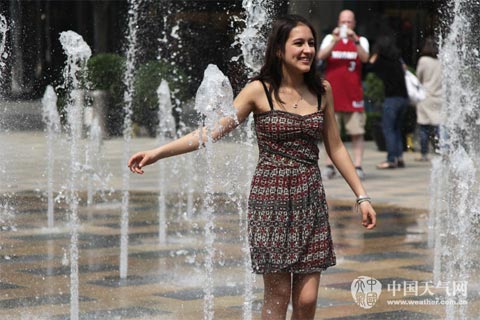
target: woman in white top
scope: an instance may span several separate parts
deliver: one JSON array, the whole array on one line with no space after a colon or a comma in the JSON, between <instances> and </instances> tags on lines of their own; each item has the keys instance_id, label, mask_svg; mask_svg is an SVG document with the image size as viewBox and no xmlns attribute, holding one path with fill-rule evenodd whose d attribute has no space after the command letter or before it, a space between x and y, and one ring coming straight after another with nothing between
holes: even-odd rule
<instances>
[{"instance_id":1,"label":"woman in white top","mask_svg":"<svg viewBox=\"0 0 480 320\"><path fill-rule=\"evenodd\" d=\"M420 161L428 161L427 155L429 150L429 142L431 142L435 150L437 148L438 142L439 125L441 121L442 91L442 73L440 61L437 59L438 51L435 41L431 38L426 38L425 43L422 49L420 58L417 65L416 74L418 78L424 87L426 92L426 98L417 104L417 122L419 129L419 136L421 148L421 157L416 160Z\"/></svg>"}]
</instances>

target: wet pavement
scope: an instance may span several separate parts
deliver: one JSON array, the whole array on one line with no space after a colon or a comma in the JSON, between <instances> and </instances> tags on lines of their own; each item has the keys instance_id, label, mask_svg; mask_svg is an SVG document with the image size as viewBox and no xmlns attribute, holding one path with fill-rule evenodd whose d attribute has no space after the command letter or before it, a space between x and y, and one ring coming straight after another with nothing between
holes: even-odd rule
<instances>
[{"instance_id":1,"label":"wet pavement","mask_svg":"<svg viewBox=\"0 0 480 320\"><path fill-rule=\"evenodd\" d=\"M79 274L79 319L202 319L205 281L205 249L202 188L206 185L204 178L194 178L199 169L186 169L186 164L196 162L201 166L203 161L191 155L166 160L165 200L168 225L166 243L159 243L159 219L158 214L159 166L152 166L144 176L130 176L128 275L126 279L119 278L120 226L122 177L124 145L121 139L104 140L101 166L97 170L105 170L104 181L113 190L95 194L94 204L87 206L85 190L80 191ZM427 246L430 162L414 162L417 153L405 153L406 168L382 171L375 169L375 164L385 159L385 153L377 151L374 143L368 142L365 156L366 188L372 197L379 216L378 229L365 232L352 209L354 196L341 178L325 181L333 238L337 256L337 265L323 272L317 305L317 319L445 319L445 305L451 298L447 286L456 284L444 281L441 286L433 282L433 250ZM68 143L55 143L55 171L53 185L58 200L55 209L55 228L47 229L46 172L46 141L43 133L23 131L1 136L2 150L8 155L0 166L5 169L0 191L2 195L0 272L0 319L70 319L70 230L68 222L68 207L63 197L68 176ZM215 144L218 155L214 167L227 166L236 178L219 173L214 178L215 252L213 263L214 319L243 319L245 302L254 319L259 319L263 291L261 277L257 275L252 286L245 289L245 280L250 275L245 267L245 212L243 191L251 176L243 169L249 147L235 145L227 141ZM360 276L372 277L382 284L380 295L371 293L365 298L363 307L355 303L352 294L352 282ZM477 293L469 291L465 300L468 305L468 318L474 319L480 313L480 300ZM154 147L155 139L138 138L132 140L131 151ZM188 194L186 185L191 187L192 212L187 212ZM251 292L252 299L245 299L245 291ZM231 180L232 188L223 180Z\"/></svg>"}]
</instances>

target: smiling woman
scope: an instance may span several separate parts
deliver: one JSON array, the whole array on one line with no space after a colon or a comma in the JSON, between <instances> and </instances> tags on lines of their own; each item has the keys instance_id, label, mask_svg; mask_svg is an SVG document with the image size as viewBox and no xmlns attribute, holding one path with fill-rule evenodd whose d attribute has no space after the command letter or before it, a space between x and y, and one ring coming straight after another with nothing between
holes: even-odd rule
<instances>
[{"instance_id":1,"label":"smiling woman","mask_svg":"<svg viewBox=\"0 0 480 320\"><path fill-rule=\"evenodd\" d=\"M362 223L368 230L376 226L376 214L372 207L348 154L339 136L334 115L332 93L330 83L321 80L313 66L317 44L315 32L310 22L300 16L290 15L275 21L269 37L265 55L265 62L258 75L250 81L234 100L236 118L229 116L222 118L212 129L202 128L158 148L139 152L133 155L127 163L133 173L144 174L143 167L165 158L193 151L203 147L208 138L207 133L211 132L211 138L214 142L231 131L253 113L259 149L259 160L252 180L248 205L248 234L253 271L264 276L264 296L262 319L284 319L289 302L293 301L293 319L314 319L320 272L337 263L331 237L326 199L318 163L319 150L317 144L323 138L327 152L356 195L358 208L362 215Z\"/></svg>"},{"instance_id":2,"label":"smiling woman","mask_svg":"<svg viewBox=\"0 0 480 320\"><path fill-rule=\"evenodd\" d=\"M303 24L300 24L291 30L290 35L285 44L285 49L283 53L279 51L279 55L283 56L282 73L286 75L293 75L297 74L301 77L303 77L303 73L310 71L315 55L315 40L309 27ZM279 93L279 98L283 97L284 102L280 100L278 102L283 109L287 110L290 108L297 109L300 103L304 101L304 96L308 94L308 92L302 92L302 89L290 88L286 85Z\"/></svg>"}]
</instances>

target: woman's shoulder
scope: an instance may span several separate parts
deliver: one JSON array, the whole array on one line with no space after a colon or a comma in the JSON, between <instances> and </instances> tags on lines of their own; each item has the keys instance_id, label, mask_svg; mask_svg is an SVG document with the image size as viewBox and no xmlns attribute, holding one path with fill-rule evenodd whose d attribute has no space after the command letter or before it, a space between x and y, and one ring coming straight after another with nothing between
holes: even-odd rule
<instances>
[{"instance_id":1,"label":"woman's shoulder","mask_svg":"<svg viewBox=\"0 0 480 320\"><path fill-rule=\"evenodd\" d=\"M269 89L269 84L266 82L262 80L255 80L248 82L245 86L243 90L249 93L259 93L264 91L264 83Z\"/></svg>"},{"instance_id":2,"label":"woman's shoulder","mask_svg":"<svg viewBox=\"0 0 480 320\"><path fill-rule=\"evenodd\" d=\"M247 83L240 92L238 96L249 101L253 103L260 97L263 95L265 95L265 91L263 87L262 82L259 80L254 80L252 81Z\"/></svg>"}]
</instances>

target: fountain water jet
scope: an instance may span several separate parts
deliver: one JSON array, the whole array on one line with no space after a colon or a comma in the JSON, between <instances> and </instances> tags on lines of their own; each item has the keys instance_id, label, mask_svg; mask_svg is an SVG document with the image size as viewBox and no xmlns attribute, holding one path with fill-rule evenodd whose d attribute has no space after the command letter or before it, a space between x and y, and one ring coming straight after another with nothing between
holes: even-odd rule
<instances>
[{"instance_id":1,"label":"fountain water jet","mask_svg":"<svg viewBox=\"0 0 480 320\"><path fill-rule=\"evenodd\" d=\"M245 28L241 33L237 35L236 40L241 46L243 61L248 70L250 76L259 72L263 62L263 54L265 51L267 41L264 30L271 20L271 15L267 9L268 1L247 0L243 0L242 5L245 11L246 16L245 21ZM239 227L243 235L243 247L245 272L244 277L245 288L243 310L243 319L247 320L252 318L253 284L255 280L255 274L252 273L249 246L247 234L247 225L241 222L247 220L247 214L245 210L239 206L239 211L240 219ZM252 150L254 144L253 121L253 116L249 116L246 122L245 131L246 135L244 143L249 150ZM255 157L251 151L247 153L246 172L252 177L255 163ZM247 204L249 186L245 185L247 192L243 194L241 202Z\"/></svg>"},{"instance_id":2,"label":"fountain water jet","mask_svg":"<svg viewBox=\"0 0 480 320\"><path fill-rule=\"evenodd\" d=\"M43 119L46 125L47 137L47 190L48 206L47 210L48 228L54 228L54 208L53 185L54 161L54 142L61 128L60 119L57 108L57 96L52 86L47 86L42 100L43 112Z\"/></svg>"},{"instance_id":3,"label":"fountain water jet","mask_svg":"<svg viewBox=\"0 0 480 320\"><path fill-rule=\"evenodd\" d=\"M9 30L7 20L4 16L0 14L0 79L3 79L3 69L4 69L6 65L4 61L8 56L8 52L6 51L6 47L7 31Z\"/></svg>"},{"instance_id":4,"label":"fountain water jet","mask_svg":"<svg viewBox=\"0 0 480 320\"><path fill-rule=\"evenodd\" d=\"M4 61L8 56L8 51L6 46L7 34L9 28L6 17L0 14L0 88L3 84L3 78L4 80L3 72L6 65ZM6 202L0 203L0 222L5 223L13 219L13 207L11 207L9 203L5 201ZM6 168L8 164L7 162L8 160L3 157L0 160L0 182L4 185L10 185L9 179ZM0 140L0 144L1 150L7 154L9 150L3 146L1 139ZM0 133L3 133L3 119L0 119ZM0 100L2 97L0 91ZM7 197L11 197L11 195L6 195ZM1 113L4 110L0 110Z\"/></svg>"},{"instance_id":5,"label":"fountain water jet","mask_svg":"<svg viewBox=\"0 0 480 320\"><path fill-rule=\"evenodd\" d=\"M184 49L182 35L179 31L181 27L182 19L176 18L177 4L171 1L165 1L161 6L163 14L161 31L158 40L158 49L157 60L165 64L171 66L172 74L176 80L180 80L184 76L188 77L188 75L180 75L178 72L178 59ZM183 170L189 171L188 179L181 183L186 186L179 191L179 200L176 206L178 210L177 217L193 218L193 185L198 177L192 165L188 164L192 162L195 155L185 155L175 160L169 169L173 172L179 172ZM174 109L178 118L178 132L169 136L172 137L180 136L189 131L183 120L185 113L185 109L189 108L186 102L182 107L182 103L177 95L179 91L174 89L169 92L170 110L168 110L169 117L173 120L174 132L175 130L175 121L172 115ZM184 199L184 194L188 195L186 201ZM172 87L176 86L174 81ZM172 20L176 20L173 25ZM160 170L165 170L161 167ZM160 190L161 194L164 191Z\"/></svg>"},{"instance_id":6,"label":"fountain water jet","mask_svg":"<svg viewBox=\"0 0 480 320\"><path fill-rule=\"evenodd\" d=\"M108 179L104 174L102 168L105 167L100 164L102 150L101 149L102 145L103 133L98 117L93 117L88 133L88 142L85 155L85 162L86 172L88 173L87 182L87 205L90 206L93 204L93 197L98 189L105 191Z\"/></svg>"},{"instance_id":7,"label":"fountain water jet","mask_svg":"<svg viewBox=\"0 0 480 320\"><path fill-rule=\"evenodd\" d=\"M480 286L478 277L479 273L480 255L477 246L471 245L480 241L480 199L477 195L480 191L480 164L478 160L480 156L480 118L478 108L480 104L480 92L478 71L480 67L480 53L478 47L480 42L479 27L480 5L476 2L461 0L449 1L445 11L447 20L451 19L447 34L441 41L440 57L443 69L444 106L442 111L445 119L441 132L441 159L437 159L433 162L432 177L432 184L434 191L430 215L430 244L434 246L435 253L434 268L434 281L444 281L461 283L466 282L469 290L478 290ZM451 297L457 304L446 304L446 319L465 319L474 315L475 311L469 311L469 304L461 304L462 300L467 300L467 292L454 287Z\"/></svg>"},{"instance_id":8,"label":"fountain water jet","mask_svg":"<svg viewBox=\"0 0 480 320\"><path fill-rule=\"evenodd\" d=\"M171 112L172 108L170 90L167 81L162 79L161 83L157 90L158 101L159 105L158 115L159 123L157 133L157 141L158 145L164 145L166 142L168 137L175 137L175 120L173 117ZM165 201L165 191L166 187L165 178L165 164L161 162L158 164L159 168L159 196L158 200L159 204L159 238L160 244L165 244L167 236L166 208Z\"/></svg>"},{"instance_id":9,"label":"fountain water jet","mask_svg":"<svg viewBox=\"0 0 480 320\"><path fill-rule=\"evenodd\" d=\"M78 239L79 223L78 213L79 201L78 192L79 190L78 181L80 169L79 159L80 141L82 133L82 116L83 98L82 91L78 89L80 85L78 77L84 70L87 61L91 55L90 49L81 36L72 31L68 31L60 33L60 41L67 57L67 62L64 71L65 86L68 90L67 107L68 116L67 117L70 134L70 168L68 201L70 209L70 227L71 231L70 254L70 282L71 302L70 309L71 319L76 320L79 316L79 300L78 257Z\"/></svg>"},{"instance_id":10,"label":"fountain water jet","mask_svg":"<svg viewBox=\"0 0 480 320\"><path fill-rule=\"evenodd\" d=\"M242 251L244 254L244 265L245 269L244 280L245 286L243 310L243 320L248 320L252 318L252 303L254 298L253 293L253 285L255 281L255 275L252 271L251 265L250 248L249 248L247 223L246 222L248 218L248 213L246 210L249 192L249 186L244 185L246 192L243 193L242 201L245 205L245 210L239 210L240 222L240 229L243 236L243 246ZM253 127L253 117L251 116L247 119L246 136L244 143L249 150L254 150L253 149L255 142ZM247 153L245 171L252 177L255 166L255 156L251 151Z\"/></svg>"},{"instance_id":11,"label":"fountain water jet","mask_svg":"<svg viewBox=\"0 0 480 320\"><path fill-rule=\"evenodd\" d=\"M129 5L128 38L129 39L126 56L126 68L124 76L124 83L126 87L124 95L124 112L125 114L123 126L124 148L123 152L122 165L123 170L122 175L123 179L122 202L120 248L120 279L126 279L128 271L128 209L129 201L130 173L129 168L125 165L130 157L130 148L132 132L132 107L134 88L134 75L137 45L137 32L138 10L141 1L130 0Z\"/></svg>"},{"instance_id":12,"label":"fountain water jet","mask_svg":"<svg viewBox=\"0 0 480 320\"><path fill-rule=\"evenodd\" d=\"M213 141L211 135L214 130L221 130L218 126L218 122L222 117L229 116L236 118L235 110L233 107L233 91L229 81L215 65L209 65L205 71L203 80L197 92L195 100L195 109L205 118L199 130L200 145L204 145L202 134L205 128L207 139L205 146L206 168L205 172L206 176L205 190L204 209L203 216L205 220L204 233L205 231L205 249L207 253L205 259L204 268L205 266L206 283L204 287L204 319L207 320L213 319L214 314L213 289L213 260L215 253L215 249L213 246L215 239L214 227L213 196L213 175L212 162L214 158L214 154L211 149Z\"/></svg>"},{"instance_id":13,"label":"fountain water jet","mask_svg":"<svg viewBox=\"0 0 480 320\"><path fill-rule=\"evenodd\" d=\"M245 28L241 33L237 35L235 45L237 42L241 44L242 55L244 64L249 68L249 76L259 71L263 63L263 56L266 46L266 36L264 30L265 26L271 21L271 16L267 8L269 1L251 0L243 0L242 5L245 11L246 16L245 21Z\"/></svg>"}]
</instances>

